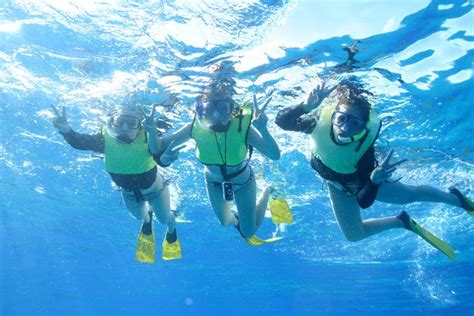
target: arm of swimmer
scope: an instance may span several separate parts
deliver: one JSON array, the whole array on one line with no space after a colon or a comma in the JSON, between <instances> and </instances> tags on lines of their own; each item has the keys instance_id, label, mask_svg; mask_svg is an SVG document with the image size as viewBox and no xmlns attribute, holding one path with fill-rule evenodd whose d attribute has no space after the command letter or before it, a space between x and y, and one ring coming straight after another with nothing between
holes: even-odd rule
<instances>
[{"instance_id":1,"label":"arm of swimmer","mask_svg":"<svg viewBox=\"0 0 474 316\"><path fill-rule=\"evenodd\" d=\"M292 131L303 132L309 134L311 134L313 130L316 125L316 118L312 116L305 116L306 112L302 104L286 108L279 111L276 117L275 122L279 127L285 130Z\"/></svg>"},{"instance_id":2,"label":"arm of swimmer","mask_svg":"<svg viewBox=\"0 0 474 316\"><path fill-rule=\"evenodd\" d=\"M191 138L191 134L192 122L184 125L183 127L169 135L165 135L161 138L162 142L162 148L161 153L173 142L174 142L174 146L178 146L186 142Z\"/></svg>"},{"instance_id":3,"label":"arm of swimmer","mask_svg":"<svg viewBox=\"0 0 474 316\"><path fill-rule=\"evenodd\" d=\"M148 142L149 150L152 155L156 155L164 151L162 139L158 136L158 132L155 130L156 131L148 132Z\"/></svg>"},{"instance_id":4,"label":"arm of swimmer","mask_svg":"<svg viewBox=\"0 0 474 316\"><path fill-rule=\"evenodd\" d=\"M372 145L361 158L357 164L357 169L359 174L361 178L366 178L366 183L364 187L357 193L356 198L358 203L361 208L367 208L371 206L375 201L380 184L373 183L370 179L370 175L376 166L375 149Z\"/></svg>"},{"instance_id":5,"label":"arm of swimmer","mask_svg":"<svg viewBox=\"0 0 474 316\"><path fill-rule=\"evenodd\" d=\"M180 150L186 146L181 144L183 144L191 138L190 131L191 133L192 123L189 123L177 131L169 135L167 135L161 138L162 144L162 150L158 154L154 155L155 160L160 166L165 167L169 166L170 164L178 158Z\"/></svg>"},{"instance_id":6,"label":"arm of swimmer","mask_svg":"<svg viewBox=\"0 0 474 316\"><path fill-rule=\"evenodd\" d=\"M361 208L365 209L369 207L373 204L376 199L377 194L380 184L375 184L369 179L364 187L357 193L356 198L358 203Z\"/></svg>"},{"instance_id":7,"label":"arm of swimmer","mask_svg":"<svg viewBox=\"0 0 474 316\"><path fill-rule=\"evenodd\" d=\"M76 132L71 129L71 130L65 133L61 133L68 144L70 144L73 148L81 150L88 150L100 153L104 153L105 146L105 142L102 134L100 133L93 135L89 135Z\"/></svg>"},{"instance_id":8,"label":"arm of swimmer","mask_svg":"<svg viewBox=\"0 0 474 316\"><path fill-rule=\"evenodd\" d=\"M261 130L262 131L258 131L251 125L249 129L248 140L248 144L256 148L260 152L264 155L273 160L278 160L280 157L280 150L277 143L266 128Z\"/></svg>"}]
</instances>

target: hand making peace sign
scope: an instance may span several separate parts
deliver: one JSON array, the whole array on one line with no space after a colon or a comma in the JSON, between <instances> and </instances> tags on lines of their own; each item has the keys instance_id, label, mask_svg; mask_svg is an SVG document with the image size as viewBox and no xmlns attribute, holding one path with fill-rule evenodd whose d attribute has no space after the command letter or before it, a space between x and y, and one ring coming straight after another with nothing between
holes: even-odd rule
<instances>
[{"instance_id":1,"label":"hand making peace sign","mask_svg":"<svg viewBox=\"0 0 474 316\"><path fill-rule=\"evenodd\" d=\"M261 131L262 129L266 129L267 124L268 122L268 118L266 114L264 113L268 105L272 98L273 97L269 97L265 102L259 110L258 106L256 96L254 93L253 100L253 104L255 111L254 116L255 118L252 124L257 130Z\"/></svg>"},{"instance_id":2,"label":"hand making peace sign","mask_svg":"<svg viewBox=\"0 0 474 316\"><path fill-rule=\"evenodd\" d=\"M54 115L52 122L55 127L59 132L63 134L68 132L72 129L71 128L67 119L66 115L65 106L62 107L62 112L59 112L57 108L53 105L51 106L54 112L55 117Z\"/></svg>"},{"instance_id":3,"label":"hand making peace sign","mask_svg":"<svg viewBox=\"0 0 474 316\"><path fill-rule=\"evenodd\" d=\"M186 146L187 145L182 145L175 147L174 148L175 142L176 141L172 141L167 148L162 154L160 157L160 161L166 166L170 165L170 164L178 158L181 149L185 148Z\"/></svg>"},{"instance_id":4,"label":"hand making peace sign","mask_svg":"<svg viewBox=\"0 0 474 316\"><path fill-rule=\"evenodd\" d=\"M407 161L407 159L403 159L396 162L392 164L389 162L394 150L392 149L391 148L388 154L381 164L374 169L371 174L370 179L374 184L379 184L381 183L390 177L392 173L396 170L396 166L397 166Z\"/></svg>"},{"instance_id":5,"label":"hand making peace sign","mask_svg":"<svg viewBox=\"0 0 474 316\"><path fill-rule=\"evenodd\" d=\"M151 133L155 133L157 132L156 121L154 117L154 115L156 111L157 104L153 104L151 112L148 115L145 110L142 106L137 105L138 108L142 113L144 117L143 126L146 132Z\"/></svg>"},{"instance_id":6,"label":"hand making peace sign","mask_svg":"<svg viewBox=\"0 0 474 316\"><path fill-rule=\"evenodd\" d=\"M318 85L311 91L306 100L303 104L303 107L306 112L309 112L318 107L322 102L334 89L334 87L329 89L328 90L325 86L325 82L323 82L319 85Z\"/></svg>"}]
</instances>

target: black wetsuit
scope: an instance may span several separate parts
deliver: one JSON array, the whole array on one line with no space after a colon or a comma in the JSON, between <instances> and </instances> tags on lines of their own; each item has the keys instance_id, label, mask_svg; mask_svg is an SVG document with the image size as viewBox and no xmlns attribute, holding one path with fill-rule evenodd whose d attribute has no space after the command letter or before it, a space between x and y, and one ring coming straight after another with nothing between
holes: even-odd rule
<instances>
[{"instance_id":1,"label":"black wetsuit","mask_svg":"<svg viewBox=\"0 0 474 316\"><path fill-rule=\"evenodd\" d=\"M379 185L373 184L370 180L370 174L377 165L374 147L370 146L358 162L356 168L357 171L351 174L342 174L334 171L323 164L321 160L312 155L311 160L311 167L316 170L320 176L329 181L337 182L348 191L354 194L360 207L367 208L372 205L376 197ZM311 135L317 123L317 118L312 114L306 113L301 104L296 106L288 107L278 112L276 119L276 124L281 128L285 130L301 132Z\"/></svg>"},{"instance_id":2,"label":"black wetsuit","mask_svg":"<svg viewBox=\"0 0 474 316\"><path fill-rule=\"evenodd\" d=\"M155 182L157 174L157 166L144 173L138 174L118 174L109 172L114 183L118 186L128 191L137 192L138 189L147 189ZM101 133L93 135L82 134L71 130L67 133L62 134L64 138L73 148L81 150L88 150L100 153L104 153L105 149L105 141L103 136ZM167 167L160 163L159 156L153 155L154 159L161 167Z\"/></svg>"}]
</instances>

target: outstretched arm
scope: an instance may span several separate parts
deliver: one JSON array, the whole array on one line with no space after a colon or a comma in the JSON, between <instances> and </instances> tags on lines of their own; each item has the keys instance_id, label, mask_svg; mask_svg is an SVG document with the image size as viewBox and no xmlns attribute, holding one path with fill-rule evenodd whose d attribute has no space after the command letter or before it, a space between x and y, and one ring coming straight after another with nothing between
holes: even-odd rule
<instances>
[{"instance_id":1,"label":"outstretched arm","mask_svg":"<svg viewBox=\"0 0 474 316\"><path fill-rule=\"evenodd\" d=\"M187 124L177 131L169 135L164 136L161 138L162 146L161 148L163 149L157 156L163 166L168 166L179 157L179 150L185 147L183 144L191 138L190 134L193 122Z\"/></svg>"},{"instance_id":2,"label":"outstretched arm","mask_svg":"<svg viewBox=\"0 0 474 316\"><path fill-rule=\"evenodd\" d=\"M100 153L104 153L105 147L105 142L102 134L101 133L93 135L89 135L76 132L71 129L69 132L62 134L64 138L73 148L81 150L88 150Z\"/></svg>"},{"instance_id":3,"label":"outstretched arm","mask_svg":"<svg viewBox=\"0 0 474 316\"><path fill-rule=\"evenodd\" d=\"M322 83L310 92L310 93L305 101L298 105L283 109L278 112L275 122L281 129L292 131L303 132L307 134L311 134L317 122L316 116L304 115L317 108L332 90L333 89L325 89L324 83Z\"/></svg>"},{"instance_id":4,"label":"outstretched arm","mask_svg":"<svg viewBox=\"0 0 474 316\"><path fill-rule=\"evenodd\" d=\"M157 105L154 104L150 113L148 115L142 106L137 106L142 113L144 117L143 128L148 134L148 144L149 150L152 155L156 155L163 151L161 138L158 135L158 131L156 125L156 121L154 117Z\"/></svg>"},{"instance_id":5,"label":"outstretched arm","mask_svg":"<svg viewBox=\"0 0 474 316\"><path fill-rule=\"evenodd\" d=\"M65 107L63 107L60 113L56 107L52 106L54 113L53 124L58 131L71 146L76 149L83 150L89 150L97 152L102 153L104 152L105 144L102 134L89 135L76 132L72 130L67 119Z\"/></svg>"},{"instance_id":6,"label":"outstretched arm","mask_svg":"<svg viewBox=\"0 0 474 316\"><path fill-rule=\"evenodd\" d=\"M279 111L274 122L282 129L290 131L303 132L307 134L311 134L317 122L316 118L311 116L304 115L308 113L303 109L302 104L286 108Z\"/></svg>"},{"instance_id":7,"label":"outstretched arm","mask_svg":"<svg viewBox=\"0 0 474 316\"><path fill-rule=\"evenodd\" d=\"M272 97L268 98L260 109L258 106L256 96L254 95L253 101L255 112L255 118L252 124L249 128L248 137L248 143L254 147L267 157L273 160L278 160L280 157L280 150L276 142L269 132L267 127L268 121L268 116L264 113Z\"/></svg>"}]
</instances>

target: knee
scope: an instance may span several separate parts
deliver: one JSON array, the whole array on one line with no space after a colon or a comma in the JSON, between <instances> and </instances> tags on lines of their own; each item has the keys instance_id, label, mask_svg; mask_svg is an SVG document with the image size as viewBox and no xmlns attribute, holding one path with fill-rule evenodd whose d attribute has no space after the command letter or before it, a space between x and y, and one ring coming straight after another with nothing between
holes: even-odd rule
<instances>
[{"instance_id":1,"label":"knee","mask_svg":"<svg viewBox=\"0 0 474 316\"><path fill-rule=\"evenodd\" d=\"M222 227L227 227L229 224L229 222L224 219L219 219L219 222Z\"/></svg>"},{"instance_id":2,"label":"knee","mask_svg":"<svg viewBox=\"0 0 474 316\"><path fill-rule=\"evenodd\" d=\"M228 225L232 223L233 215L227 214L227 212L224 212L224 214L217 214L217 217L221 226L223 227L227 227Z\"/></svg>"},{"instance_id":3,"label":"knee","mask_svg":"<svg viewBox=\"0 0 474 316\"><path fill-rule=\"evenodd\" d=\"M363 232L345 231L343 229L342 232L346 240L350 242L357 242L365 238L365 233Z\"/></svg>"},{"instance_id":4,"label":"knee","mask_svg":"<svg viewBox=\"0 0 474 316\"><path fill-rule=\"evenodd\" d=\"M347 241L352 242L357 242L363 239L365 237L357 236L359 235L348 234L344 234L345 237Z\"/></svg>"}]
</instances>

